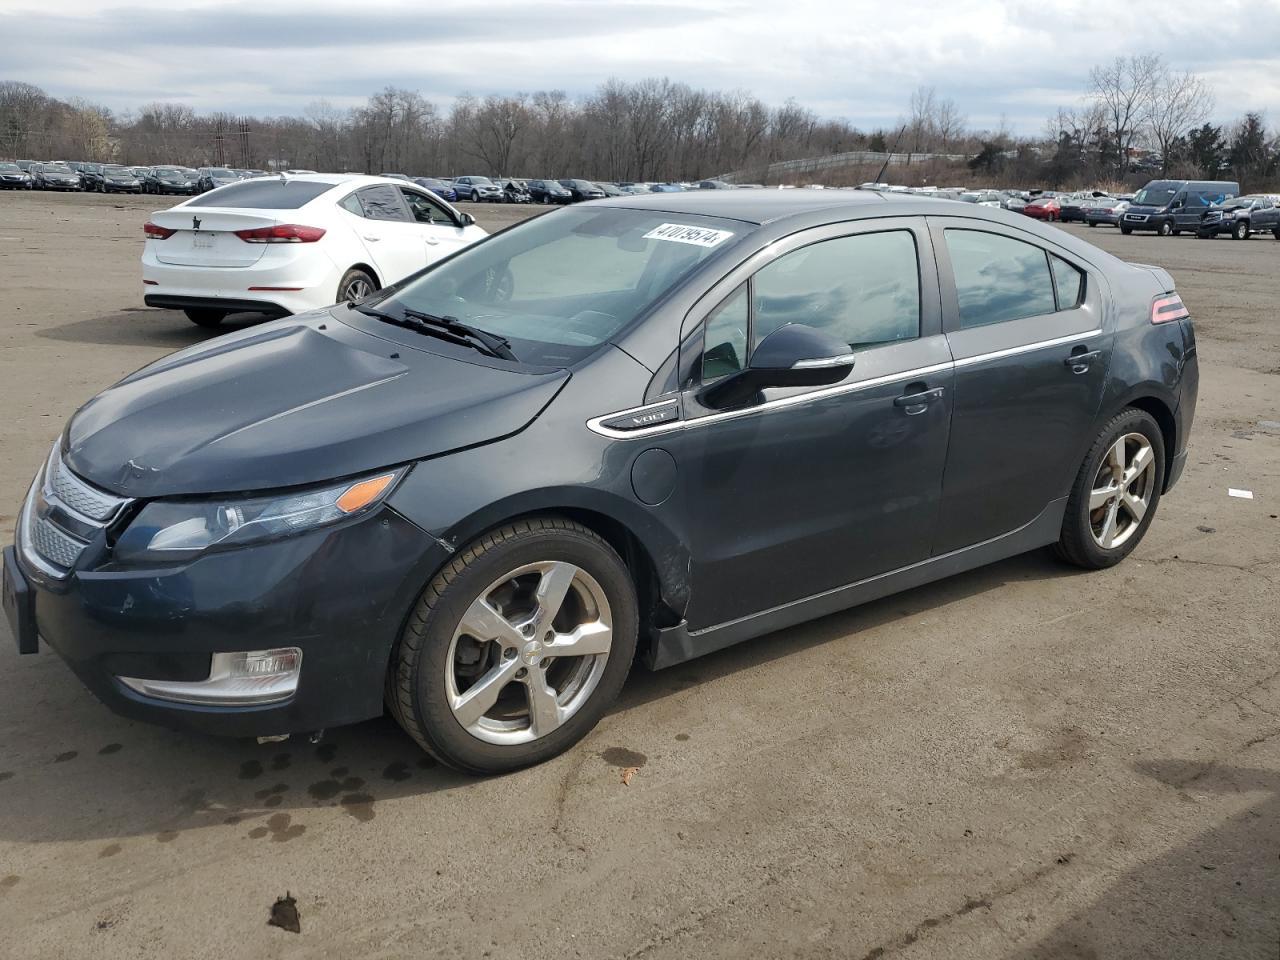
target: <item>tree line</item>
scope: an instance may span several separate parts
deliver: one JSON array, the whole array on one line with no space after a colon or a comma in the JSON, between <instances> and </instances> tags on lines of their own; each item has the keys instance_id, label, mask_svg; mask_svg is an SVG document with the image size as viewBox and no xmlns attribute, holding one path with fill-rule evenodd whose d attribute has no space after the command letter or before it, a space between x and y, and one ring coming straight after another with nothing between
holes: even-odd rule
<instances>
[{"instance_id":1,"label":"tree line","mask_svg":"<svg viewBox=\"0 0 1280 960\"><path fill-rule=\"evenodd\" d=\"M458 98L445 108L411 90L388 87L349 110L318 100L297 116L246 117L217 112L202 114L183 104L158 101L121 114L82 100L61 100L26 82L0 82L0 157L324 170L447 176L471 174L651 181L694 180L737 171L741 180L762 180L770 163L857 151L959 155L968 161L893 167L893 177L906 183L971 180L994 185L1074 186L1131 180L1154 174L1217 178L1229 172L1255 190L1277 178L1277 145L1256 113L1227 126L1212 124L1213 94L1197 75L1172 71L1157 55L1135 55L1093 68L1081 102L1055 111L1040 136L1016 137L1006 129L974 130L954 102L929 87L918 88L895 126L863 130L844 120L823 118L793 100L774 107L743 91L707 91L665 78L605 82L588 95L574 98L559 90Z\"/></svg>"}]
</instances>

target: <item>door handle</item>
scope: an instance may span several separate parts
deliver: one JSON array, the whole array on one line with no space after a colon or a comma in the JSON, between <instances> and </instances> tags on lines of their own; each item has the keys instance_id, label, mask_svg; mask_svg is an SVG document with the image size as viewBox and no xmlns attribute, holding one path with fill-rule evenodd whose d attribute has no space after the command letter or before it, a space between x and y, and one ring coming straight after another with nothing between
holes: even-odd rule
<instances>
[{"instance_id":1,"label":"door handle","mask_svg":"<svg viewBox=\"0 0 1280 960\"><path fill-rule=\"evenodd\" d=\"M930 402L941 399L944 393L944 388L939 387L905 394L894 399L894 406L904 408L907 415L913 415L923 412Z\"/></svg>"},{"instance_id":2,"label":"door handle","mask_svg":"<svg viewBox=\"0 0 1280 960\"><path fill-rule=\"evenodd\" d=\"M381 237L377 236L362 235L363 239L370 242L376 242L380 241Z\"/></svg>"},{"instance_id":3,"label":"door handle","mask_svg":"<svg viewBox=\"0 0 1280 960\"><path fill-rule=\"evenodd\" d=\"M1094 350L1088 351L1074 352L1064 359L1063 364L1071 369L1072 373L1079 375L1087 372L1092 362L1100 357L1102 351Z\"/></svg>"},{"instance_id":4,"label":"door handle","mask_svg":"<svg viewBox=\"0 0 1280 960\"><path fill-rule=\"evenodd\" d=\"M436 245L440 242L438 238L432 237L426 237L425 240L426 244L431 245Z\"/></svg>"}]
</instances>

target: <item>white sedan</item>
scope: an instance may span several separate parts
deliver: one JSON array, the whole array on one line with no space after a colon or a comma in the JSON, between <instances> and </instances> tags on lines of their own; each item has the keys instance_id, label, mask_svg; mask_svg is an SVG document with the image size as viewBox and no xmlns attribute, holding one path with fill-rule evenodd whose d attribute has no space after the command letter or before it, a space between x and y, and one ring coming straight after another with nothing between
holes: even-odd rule
<instances>
[{"instance_id":1,"label":"white sedan","mask_svg":"<svg viewBox=\"0 0 1280 960\"><path fill-rule=\"evenodd\" d=\"M247 311L286 315L365 297L486 236L471 215L460 212L428 190L400 180L369 176L315 174L263 177L226 185L154 214L144 227L146 240L141 262L146 305L183 310L192 323L214 327L229 313Z\"/></svg>"}]
</instances>

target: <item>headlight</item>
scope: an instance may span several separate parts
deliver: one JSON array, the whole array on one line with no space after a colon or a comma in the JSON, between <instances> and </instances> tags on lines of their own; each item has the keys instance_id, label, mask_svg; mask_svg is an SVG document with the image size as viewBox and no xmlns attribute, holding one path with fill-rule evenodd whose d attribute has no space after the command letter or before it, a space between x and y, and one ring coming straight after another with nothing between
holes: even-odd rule
<instances>
[{"instance_id":1,"label":"headlight","mask_svg":"<svg viewBox=\"0 0 1280 960\"><path fill-rule=\"evenodd\" d=\"M117 558L128 561L176 561L190 558L210 548L238 546L312 530L369 510L386 496L405 472L403 468L323 488L262 498L228 499L221 501L158 501L148 504L127 528L114 546Z\"/></svg>"}]
</instances>

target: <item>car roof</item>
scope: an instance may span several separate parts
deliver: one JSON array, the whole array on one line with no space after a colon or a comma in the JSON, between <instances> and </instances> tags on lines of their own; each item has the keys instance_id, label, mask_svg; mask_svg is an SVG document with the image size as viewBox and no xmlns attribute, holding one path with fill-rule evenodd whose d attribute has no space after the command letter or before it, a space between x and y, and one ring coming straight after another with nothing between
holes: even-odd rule
<instances>
[{"instance_id":1,"label":"car roof","mask_svg":"<svg viewBox=\"0 0 1280 960\"><path fill-rule=\"evenodd\" d=\"M763 224L801 214L830 210L832 221L847 218L852 208L868 208L890 202L890 197L874 191L767 190L763 191L707 190L635 195L601 201L589 201L594 206L614 206L683 214L726 218L757 224ZM940 202L932 200L917 201L918 205ZM906 195L909 202L916 199Z\"/></svg>"},{"instance_id":2,"label":"car roof","mask_svg":"<svg viewBox=\"0 0 1280 960\"><path fill-rule=\"evenodd\" d=\"M377 184L388 184L396 186L414 185L409 181L397 178L359 174L287 174L286 179L291 182L305 182L325 184L335 187L347 185L356 186L363 186ZM280 174L268 173L265 178L278 177Z\"/></svg>"}]
</instances>

